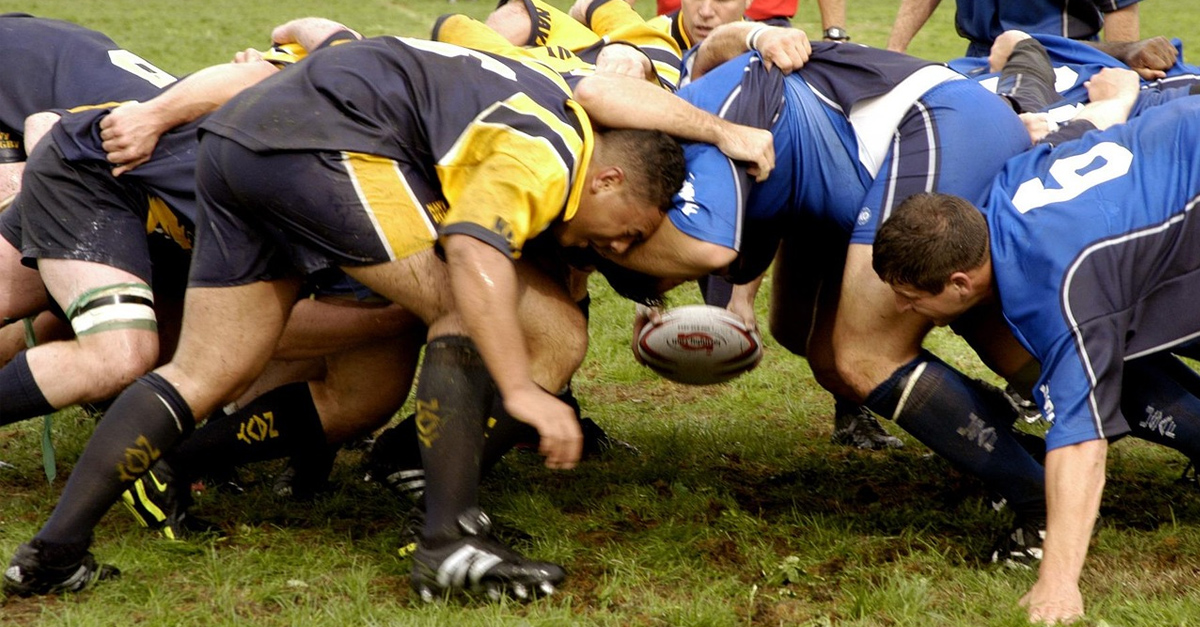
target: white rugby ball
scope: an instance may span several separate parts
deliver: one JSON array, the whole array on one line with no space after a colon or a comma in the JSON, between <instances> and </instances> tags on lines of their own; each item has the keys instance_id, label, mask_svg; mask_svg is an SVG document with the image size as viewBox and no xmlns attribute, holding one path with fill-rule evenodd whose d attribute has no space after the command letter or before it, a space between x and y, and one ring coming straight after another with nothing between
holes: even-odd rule
<instances>
[{"instance_id":1,"label":"white rugby ball","mask_svg":"<svg viewBox=\"0 0 1200 627\"><path fill-rule=\"evenodd\" d=\"M705 305L689 305L671 309L662 313L660 321L643 327L635 345L635 351L642 362L665 378L684 384L703 385L722 383L754 368L762 358L762 343L757 333L749 330L737 316L722 308Z\"/></svg>"}]
</instances>

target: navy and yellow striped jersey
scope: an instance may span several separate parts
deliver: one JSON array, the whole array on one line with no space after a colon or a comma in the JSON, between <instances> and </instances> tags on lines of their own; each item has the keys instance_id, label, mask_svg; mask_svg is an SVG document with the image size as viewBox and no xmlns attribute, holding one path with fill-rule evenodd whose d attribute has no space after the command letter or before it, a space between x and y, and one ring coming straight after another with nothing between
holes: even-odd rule
<instances>
[{"instance_id":1,"label":"navy and yellow striped jersey","mask_svg":"<svg viewBox=\"0 0 1200 627\"><path fill-rule=\"evenodd\" d=\"M557 73L546 67L439 42L395 37L380 37L348 42L312 52L307 59L241 93L204 122L201 129L227 138L257 152L293 150L368 154L395 160L418 172L443 194L448 208L434 217L444 232L454 224L473 225L491 230L503 219L506 239L516 253L525 241L558 220L574 216L593 145L590 120L569 97L569 87Z\"/></svg>"},{"instance_id":2,"label":"navy and yellow striped jersey","mask_svg":"<svg viewBox=\"0 0 1200 627\"><path fill-rule=\"evenodd\" d=\"M701 42L692 41L683 24L683 18L679 9L647 20L647 25L667 35L673 39L681 50L685 52Z\"/></svg>"},{"instance_id":3,"label":"navy and yellow striped jersey","mask_svg":"<svg viewBox=\"0 0 1200 627\"><path fill-rule=\"evenodd\" d=\"M669 36L651 26L625 2L608 0L594 4L589 8L586 25L541 0L523 0L530 19L530 36L523 46L514 46L486 25L465 15L457 14L441 16L433 29L432 39L514 58L534 60L545 64L561 74L570 82L594 73L596 62L604 46L615 43L626 44L636 48L648 58L661 85L673 92L678 86L681 61L679 48Z\"/></svg>"},{"instance_id":4,"label":"navy and yellow striped jersey","mask_svg":"<svg viewBox=\"0 0 1200 627\"><path fill-rule=\"evenodd\" d=\"M0 162L24 161L23 131L25 118L38 112L93 104L150 99L176 78L122 48L104 34L66 22L10 13L0 15L0 109Z\"/></svg>"}]
</instances>

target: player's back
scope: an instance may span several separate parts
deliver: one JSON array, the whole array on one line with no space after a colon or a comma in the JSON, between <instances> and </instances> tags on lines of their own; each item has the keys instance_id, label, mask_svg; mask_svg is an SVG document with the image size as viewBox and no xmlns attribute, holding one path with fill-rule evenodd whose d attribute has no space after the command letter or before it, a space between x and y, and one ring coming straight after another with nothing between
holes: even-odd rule
<instances>
[{"instance_id":1,"label":"player's back","mask_svg":"<svg viewBox=\"0 0 1200 627\"><path fill-rule=\"evenodd\" d=\"M1097 287L1117 306L1131 307L1179 264L1200 263L1200 254L1188 254L1200 237L1190 210L1200 196L1200 157L1193 148L1200 140L1200 99L1184 98L1162 106L1154 113L1055 147L1038 147L1009 161L984 206L992 236L992 256L998 284L1009 319L1037 319L1048 298L1053 303L1066 278L1084 257L1102 255L1112 260L1103 264L1104 276L1096 280Z\"/></svg>"},{"instance_id":2,"label":"player's back","mask_svg":"<svg viewBox=\"0 0 1200 627\"><path fill-rule=\"evenodd\" d=\"M19 133L26 117L40 111L131 100L145 101L151 98L176 79L123 48L103 34L71 23L19 14L2 14L0 18L0 106L0 124Z\"/></svg>"},{"instance_id":3,"label":"player's back","mask_svg":"<svg viewBox=\"0 0 1200 627\"><path fill-rule=\"evenodd\" d=\"M395 37L380 37L334 45L314 52L304 60L236 96L204 124L204 129L232 139L254 151L287 150L352 151L399 159L430 158L434 161L458 147L466 132L481 131L475 138L482 139L485 117L493 133L527 132L544 134L552 144L575 144L559 152L575 152L586 118L570 104L567 84L550 69L444 43Z\"/></svg>"}]
</instances>

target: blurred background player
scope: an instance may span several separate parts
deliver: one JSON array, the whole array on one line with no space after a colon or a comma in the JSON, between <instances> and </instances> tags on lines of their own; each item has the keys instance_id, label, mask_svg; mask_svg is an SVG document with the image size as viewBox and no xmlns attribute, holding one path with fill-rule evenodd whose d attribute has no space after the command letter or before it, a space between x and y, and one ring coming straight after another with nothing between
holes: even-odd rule
<instances>
[{"instance_id":1,"label":"blurred background player","mask_svg":"<svg viewBox=\"0 0 1200 627\"><path fill-rule=\"evenodd\" d=\"M1019 2L995 2L991 0L956 0L955 24L960 35L968 40L967 56L987 57L993 41L1005 31L1018 30L1028 33L1056 35L1079 40L1095 41L1102 50L1116 42L1133 42L1139 39L1139 0L1026 0ZM888 50L903 52L942 0L902 0L887 45ZM1105 42L1097 42L1103 28Z\"/></svg>"},{"instance_id":2,"label":"blurred background player","mask_svg":"<svg viewBox=\"0 0 1200 627\"><path fill-rule=\"evenodd\" d=\"M740 0L657 0L656 11L661 18L651 21L670 24L670 30L685 50L700 43L710 30L718 25L732 20L729 16L734 15L740 5L741 10L734 19L744 18L777 26L790 26L798 6L798 0L756 0L744 2ZM850 37L846 29L845 0L817 0L823 28L823 39L831 41L848 41Z\"/></svg>"}]
</instances>

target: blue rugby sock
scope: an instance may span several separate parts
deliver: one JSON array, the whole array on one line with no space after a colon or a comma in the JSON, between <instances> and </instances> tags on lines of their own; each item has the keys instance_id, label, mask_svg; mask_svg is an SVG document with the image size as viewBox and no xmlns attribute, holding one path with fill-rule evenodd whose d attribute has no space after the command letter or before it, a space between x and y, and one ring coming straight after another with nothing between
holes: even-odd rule
<instances>
[{"instance_id":1,"label":"blue rugby sock","mask_svg":"<svg viewBox=\"0 0 1200 627\"><path fill-rule=\"evenodd\" d=\"M1133 436L1177 450L1185 455L1194 463L1200 460L1200 377L1189 367L1171 354L1161 353L1126 362L1122 387L1121 407Z\"/></svg>"},{"instance_id":2,"label":"blue rugby sock","mask_svg":"<svg viewBox=\"0 0 1200 627\"><path fill-rule=\"evenodd\" d=\"M896 424L964 472L980 478L989 489L1001 495L1018 515L1028 517L1045 516L1044 470L1013 436L1011 427L1016 417L1015 411L1000 390L966 377L924 350L919 357L899 369L868 396L865 405L880 415L895 420Z\"/></svg>"}]
</instances>

